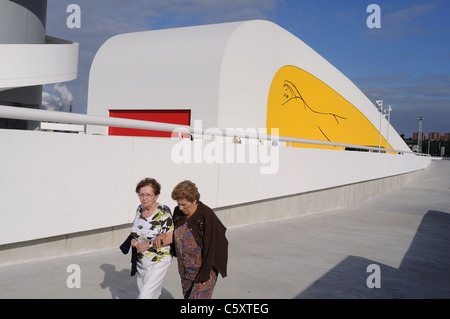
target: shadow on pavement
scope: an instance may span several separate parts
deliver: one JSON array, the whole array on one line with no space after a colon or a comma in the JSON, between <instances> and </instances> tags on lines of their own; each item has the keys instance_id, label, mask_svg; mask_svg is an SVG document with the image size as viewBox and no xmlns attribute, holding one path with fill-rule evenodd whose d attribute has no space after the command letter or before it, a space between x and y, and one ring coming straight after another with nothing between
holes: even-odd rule
<instances>
[{"instance_id":1,"label":"shadow on pavement","mask_svg":"<svg viewBox=\"0 0 450 319\"><path fill-rule=\"evenodd\" d=\"M104 264L99 267L104 271L104 280L100 285L102 289L109 289L111 294L111 299L138 299L139 291L137 285L136 276L130 276L130 269L124 269L120 271L117 271L114 265L108 264ZM168 290L163 287L160 299L175 299L172 295Z\"/></svg>"},{"instance_id":2,"label":"shadow on pavement","mask_svg":"<svg viewBox=\"0 0 450 319\"><path fill-rule=\"evenodd\" d=\"M376 261L356 256L349 256L302 292L296 298L398 298L450 298L450 214L438 211L428 211L424 216L413 240L398 269L380 263ZM367 268L374 264L379 266L379 279L380 287L369 288L375 281L376 271ZM397 244L393 241L392 245Z\"/></svg>"}]
</instances>

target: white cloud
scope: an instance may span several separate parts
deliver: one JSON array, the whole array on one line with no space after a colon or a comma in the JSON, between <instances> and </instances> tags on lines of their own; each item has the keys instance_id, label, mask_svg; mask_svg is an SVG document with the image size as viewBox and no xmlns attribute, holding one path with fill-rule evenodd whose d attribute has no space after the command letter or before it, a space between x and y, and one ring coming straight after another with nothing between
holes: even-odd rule
<instances>
[{"instance_id":1,"label":"white cloud","mask_svg":"<svg viewBox=\"0 0 450 319\"><path fill-rule=\"evenodd\" d=\"M57 83L49 90L55 94L43 91L42 96L42 108L47 110L56 111L61 111L65 107L70 107L74 99L72 93L68 90L67 86Z\"/></svg>"},{"instance_id":2,"label":"white cloud","mask_svg":"<svg viewBox=\"0 0 450 319\"><path fill-rule=\"evenodd\" d=\"M384 22L389 25L406 26L411 23L414 23L419 18L420 18L436 9L438 5L437 3L426 3L422 4L413 4L410 6L401 10L394 12L383 17Z\"/></svg>"},{"instance_id":3,"label":"white cloud","mask_svg":"<svg viewBox=\"0 0 450 319\"><path fill-rule=\"evenodd\" d=\"M405 8L392 12L388 11L393 7L388 5L381 7L381 29L365 29L363 34L372 39L381 40L390 40L402 38L408 35L414 35L426 33L428 29L424 25L425 22L430 13L439 9L440 4L437 2L428 2L430 3L413 4Z\"/></svg>"}]
</instances>

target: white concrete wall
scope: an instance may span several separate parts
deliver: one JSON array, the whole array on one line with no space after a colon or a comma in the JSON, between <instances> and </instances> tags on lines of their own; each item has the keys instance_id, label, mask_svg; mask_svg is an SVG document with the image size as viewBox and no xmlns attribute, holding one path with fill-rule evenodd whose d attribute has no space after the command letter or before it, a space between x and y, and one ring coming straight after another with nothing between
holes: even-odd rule
<instances>
[{"instance_id":1,"label":"white concrete wall","mask_svg":"<svg viewBox=\"0 0 450 319\"><path fill-rule=\"evenodd\" d=\"M162 185L162 192L159 201L173 208L176 204L170 197L173 186L185 179L190 179L197 184L203 201L213 208L239 204L336 186L403 173L424 168L429 164L430 158L412 156L279 147L279 170L274 174L261 174L261 167L267 168L269 164L258 163L206 163L207 156L200 156L200 163L188 164L175 164L171 153L176 146L180 146L179 142L161 138L117 137L29 131L0 130L0 147L2 151L0 158L0 245L127 224L133 220L135 210L139 202L134 190L137 183L141 178L148 176L156 178ZM202 144L204 155L215 145L205 140ZM266 151L264 146L257 150Z\"/></svg>"},{"instance_id":2,"label":"white concrete wall","mask_svg":"<svg viewBox=\"0 0 450 319\"><path fill-rule=\"evenodd\" d=\"M268 168L267 164L258 165L246 164L220 165L217 203L218 207L278 197L331 188L344 185L401 174L426 167L431 159L423 158L412 155L395 155L380 153L341 151L287 147L279 147L279 171L275 174L260 174L260 166Z\"/></svg>"}]
</instances>

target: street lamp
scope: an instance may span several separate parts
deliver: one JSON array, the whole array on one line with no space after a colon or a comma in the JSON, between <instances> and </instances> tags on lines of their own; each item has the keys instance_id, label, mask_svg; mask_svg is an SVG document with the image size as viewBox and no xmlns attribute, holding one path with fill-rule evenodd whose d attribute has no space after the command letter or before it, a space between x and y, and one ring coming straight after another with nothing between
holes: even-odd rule
<instances>
[{"instance_id":1,"label":"street lamp","mask_svg":"<svg viewBox=\"0 0 450 319\"><path fill-rule=\"evenodd\" d=\"M380 114L380 119L379 136L379 154L381 151L381 125L382 121L383 105L383 100L376 100L376 103L378 106Z\"/></svg>"},{"instance_id":2,"label":"street lamp","mask_svg":"<svg viewBox=\"0 0 450 319\"><path fill-rule=\"evenodd\" d=\"M393 108L389 105L387 109L388 115L388 119L387 134L386 141L387 139L386 148L387 150L388 148L389 143L388 145L389 134L390 118L390 113L392 109Z\"/></svg>"},{"instance_id":3,"label":"street lamp","mask_svg":"<svg viewBox=\"0 0 450 319\"><path fill-rule=\"evenodd\" d=\"M420 115L422 116L419 116L419 127L417 147L417 152L423 153L422 152L422 123L424 119L424 116Z\"/></svg>"}]
</instances>

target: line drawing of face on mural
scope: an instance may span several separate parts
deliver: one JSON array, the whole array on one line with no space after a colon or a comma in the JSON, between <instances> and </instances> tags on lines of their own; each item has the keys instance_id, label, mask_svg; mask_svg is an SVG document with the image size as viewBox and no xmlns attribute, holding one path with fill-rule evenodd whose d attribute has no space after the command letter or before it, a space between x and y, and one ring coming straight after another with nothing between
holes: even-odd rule
<instances>
[{"instance_id":1,"label":"line drawing of face on mural","mask_svg":"<svg viewBox=\"0 0 450 319\"><path fill-rule=\"evenodd\" d=\"M317 111L312 108L308 104L303 98L296 86L293 82L284 79L284 86L283 84L284 91L283 96L286 100L280 105L284 106L293 101L302 101L305 112L312 112L318 116L316 120L319 124L317 127L323 136L329 141L331 141L325 132L327 131L326 127L320 126L320 120L319 116L330 116L334 118L338 126L341 120L347 120L347 118L331 112L326 113Z\"/></svg>"}]
</instances>

